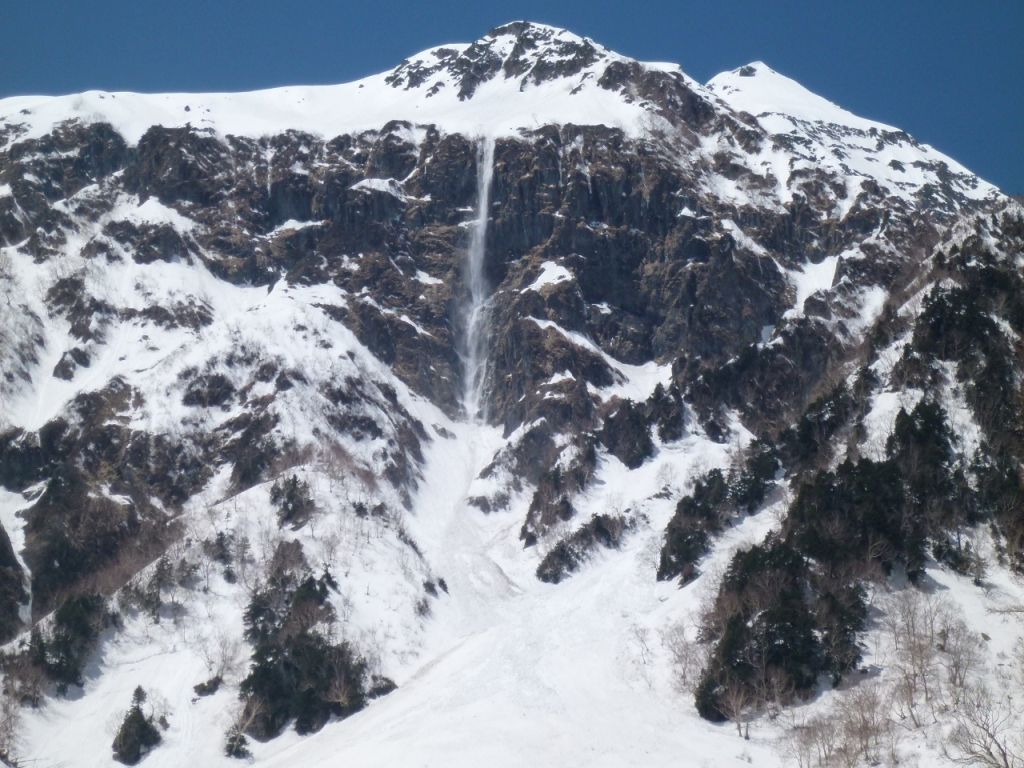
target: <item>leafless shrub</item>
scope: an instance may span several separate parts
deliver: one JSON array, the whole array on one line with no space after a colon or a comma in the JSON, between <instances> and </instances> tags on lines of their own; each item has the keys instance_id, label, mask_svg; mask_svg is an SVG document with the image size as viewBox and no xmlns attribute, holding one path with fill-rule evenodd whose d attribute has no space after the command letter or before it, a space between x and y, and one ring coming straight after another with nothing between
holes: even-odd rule
<instances>
[{"instance_id":1,"label":"leafless shrub","mask_svg":"<svg viewBox=\"0 0 1024 768\"><path fill-rule=\"evenodd\" d=\"M339 443L330 443L317 454L317 462L321 471L327 476L329 492L333 495L341 495L347 498L353 479L372 492L377 490L378 486L377 476L364 465L357 461L353 455Z\"/></svg>"},{"instance_id":2,"label":"leafless shrub","mask_svg":"<svg viewBox=\"0 0 1024 768\"><path fill-rule=\"evenodd\" d=\"M0 298L5 306L10 307L13 299L16 293L16 282L13 276L13 268L11 256L5 249L0 248Z\"/></svg>"},{"instance_id":3,"label":"leafless shrub","mask_svg":"<svg viewBox=\"0 0 1024 768\"><path fill-rule=\"evenodd\" d=\"M420 597L415 604L415 609L416 615L422 618L428 618L431 614L431 607L429 601L426 597Z\"/></svg>"},{"instance_id":4,"label":"leafless shrub","mask_svg":"<svg viewBox=\"0 0 1024 768\"><path fill-rule=\"evenodd\" d=\"M1012 651L1012 663L1013 675L1017 684L1024 690L1024 637L1019 637Z\"/></svg>"},{"instance_id":5,"label":"leafless shrub","mask_svg":"<svg viewBox=\"0 0 1024 768\"><path fill-rule=\"evenodd\" d=\"M314 450L312 446L298 446L294 444L289 444L282 447L271 462L267 472L267 477L274 477L279 476L300 466L311 463L314 459Z\"/></svg>"},{"instance_id":6,"label":"leafless shrub","mask_svg":"<svg viewBox=\"0 0 1024 768\"><path fill-rule=\"evenodd\" d=\"M247 535L236 535L233 539L233 559L235 572L238 579L242 586L248 588L252 580L252 571L251 566L254 561L252 553L252 546Z\"/></svg>"},{"instance_id":7,"label":"leafless shrub","mask_svg":"<svg viewBox=\"0 0 1024 768\"><path fill-rule=\"evenodd\" d=\"M181 535L181 528L174 523L166 524L146 524L142 532L120 548L115 556L101 567L80 579L72 585L57 592L52 600L55 606L67 597L87 592L112 595L131 581L133 577L160 557L171 543ZM87 538L90 523L95 517L89 514L76 527L74 535L81 539ZM95 522L97 529L104 524Z\"/></svg>"},{"instance_id":8,"label":"leafless shrub","mask_svg":"<svg viewBox=\"0 0 1024 768\"><path fill-rule=\"evenodd\" d=\"M3 666L5 674L3 685L4 694L13 697L19 704L38 708L41 704L48 681L41 665L33 661L28 653L14 653L6 656L3 660Z\"/></svg>"}]
</instances>

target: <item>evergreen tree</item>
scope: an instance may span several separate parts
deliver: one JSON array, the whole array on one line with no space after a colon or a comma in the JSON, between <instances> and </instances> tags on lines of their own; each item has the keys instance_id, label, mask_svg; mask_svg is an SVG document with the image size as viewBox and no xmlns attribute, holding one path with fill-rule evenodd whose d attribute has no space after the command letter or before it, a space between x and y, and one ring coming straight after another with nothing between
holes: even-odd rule
<instances>
[{"instance_id":1,"label":"evergreen tree","mask_svg":"<svg viewBox=\"0 0 1024 768\"><path fill-rule=\"evenodd\" d=\"M146 753L161 742L161 736L151 716L144 713L142 707L147 697L143 688L139 685L133 693L132 704L125 716L112 744L113 758L126 765L136 765Z\"/></svg>"}]
</instances>

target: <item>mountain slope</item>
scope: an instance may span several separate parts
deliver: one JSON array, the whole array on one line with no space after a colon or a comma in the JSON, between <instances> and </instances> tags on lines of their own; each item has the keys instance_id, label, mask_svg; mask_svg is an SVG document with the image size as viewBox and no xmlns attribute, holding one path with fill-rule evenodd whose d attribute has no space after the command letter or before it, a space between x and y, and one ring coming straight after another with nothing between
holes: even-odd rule
<instances>
[{"instance_id":1,"label":"mountain slope","mask_svg":"<svg viewBox=\"0 0 1024 768\"><path fill-rule=\"evenodd\" d=\"M269 766L403 763L567 764L780 763L777 741L799 741L774 708L782 702L798 724L864 694L857 669L881 685L899 684L901 662L886 633L905 596L945 590L948 607L990 634L968 677L995 688L1013 679L1021 587L1020 260L1024 244L1021 207L953 161L898 130L850 115L758 62L698 84L671 65L638 63L563 30L517 21L470 43L429 49L388 72L346 85L209 95L87 94L0 100L0 525L0 629L8 643L6 699L22 702L17 738L0 742L0 754L45 764L110 765L110 746L139 684L162 738L145 765L236 764L224 747ZM806 626L807 658L769 657L750 636L724 631L787 610ZM964 708L946 699L883 758L893 760L952 733ZM788 549L794 571L761 573L767 595L735 587L744 562ZM782 669L801 684L766 697L755 668L778 683ZM759 718L746 741L710 720ZM828 600L851 600L844 636L826 647L840 621ZM728 637L751 658L729 667Z\"/></svg>"}]
</instances>

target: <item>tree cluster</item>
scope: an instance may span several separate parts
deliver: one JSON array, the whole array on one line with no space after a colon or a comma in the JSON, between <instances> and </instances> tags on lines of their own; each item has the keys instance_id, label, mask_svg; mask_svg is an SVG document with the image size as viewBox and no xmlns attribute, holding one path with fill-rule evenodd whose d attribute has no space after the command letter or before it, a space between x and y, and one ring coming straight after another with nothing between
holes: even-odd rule
<instances>
[{"instance_id":1,"label":"tree cluster","mask_svg":"<svg viewBox=\"0 0 1024 768\"><path fill-rule=\"evenodd\" d=\"M162 738L153 714L144 712L143 706L147 698L146 691L139 685L133 693L132 704L124 717L112 744L113 759L126 765L135 765L151 750L161 742Z\"/></svg>"},{"instance_id":2,"label":"tree cluster","mask_svg":"<svg viewBox=\"0 0 1024 768\"><path fill-rule=\"evenodd\" d=\"M697 577L696 563L707 553L712 535L720 532L731 517L737 514L754 512L762 504L773 485L778 466L778 460L772 447L767 442L757 441L748 449L746 460L739 471L726 474L719 469L712 470L696 481L692 492L679 501L675 513L667 526L656 578L663 580L679 577L683 583Z\"/></svg>"},{"instance_id":3,"label":"tree cluster","mask_svg":"<svg viewBox=\"0 0 1024 768\"><path fill-rule=\"evenodd\" d=\"M44 684L48 682L54 684L60 693L66 693L70 686L82 686L85 666L103 630L117 621L117 617L108 610L107 601L101 595L89 594L67 598L54 613L52 623L48 631L38 625L31 631L27 644L15 653L4 657L3 664L8 677L8 685L13 686L18 700L36 707L40 702Z\"/></svg>"},{"instance_id":4,"label":"tree cluster","mask_svg":"<svg viewBox=\"0 0 1024 768\"><path fill-rule=\"evenodd\" d=\"M293 474L289 477L275 481L270 490L270 501L278 508L278 521L281 526L288 525L295 529L299 528L308 521L315 509L308 483Z\"/></svg>"},{"instance_id":5,"label":"tree cluster","mask_svg":"<svg viewBox=\"0 0 1024 768\"><path fill-rule=\"evenodd\" d=\"M317 577L298 568L277 567L273 570L267 583L255 590L244 616L245 634L253 648L249 672L239 687L244 705L237 731L262 740L274 737L292 720L298 734L319 730L331 716L344 717L362 708L366 699L367 665L346 642L332 642L325 633L336 617L327 596L337 587L329 572ZM232 743L238 752L243 745L236 738Z\"/></svg>"},{"instance_id":6,"label":"tree cluster","mask_svg":"<svg viewBox=\"0 0 1024 768\"><path fill-rule=\"evenodd\" d=\"M713 721L734 720L739 728L745 713L768 702L786 703L811 691L822 673L832 674L835 679L861 659L855 636L867 616L863 591L854 584L836 582L822 577L792 544L772 533L763 543L737 553L726 572L712 608L704 618L703 635L714 642L694 695L699 715Z\"/></svg>"}]
</instances>

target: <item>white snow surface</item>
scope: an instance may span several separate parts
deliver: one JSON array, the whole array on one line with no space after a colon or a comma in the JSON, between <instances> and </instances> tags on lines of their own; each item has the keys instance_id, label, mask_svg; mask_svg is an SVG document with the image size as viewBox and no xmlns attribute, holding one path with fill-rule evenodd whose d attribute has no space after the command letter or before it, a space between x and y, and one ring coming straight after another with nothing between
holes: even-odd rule
<instances>
[{"instance_id":1,"label":"white snow surface","mask_svg":"<svg viewBox=\"0 0 1024 768\"><path fill-rule=\"evenodd\" d=\"M366 178L352 185L351 189L383 192L391 195L403 201L407 198L399 182L391 178L384 179L378 178Z\"/></svg>"},{"instance_id":2,"label":"white snow surface","mask_svg":"<svg viewBox=\"0 0 1024 768\"><path fill-rule=\"evenodd\" d=\"M737 69L718 74L707 83L708 88L725 100L733 107L757 116L767 113L781 113L804 121L817 121L847 126L864 130L874 129L889 131L898 130L887 125L857 116L809 90L796 81L777 72L760 60Z\"/></svg>"},{"instance_id":3,"label":"white snow surface","mask_svg":"<svg viewBox=\"0 0 1024 768\"><path fill-rule=\"evenodd\" d=\"M791 153L770 150L752 158L757 165L775 177L783 200L789 200L788 180L793 171L823 168L845 177L847 189L845 202L841 202L836 212L841 219L854 206L862 180L875 180L893 196L909 199L925 185L941 181L936 167L943 164L956 177L954 184L957 191L969 199L979 200L996 197L999 193L994 186L980 179L955 160L925 144L920 144L900 130L879 122L860 117L840 107L759 61L715 76L706 85L707 89L734 110L750 113L769 134L794 136L801 147Z\"/></svg>"},{"instance_id":4,"label":"white snow surface","mask_svg":"<svg viewBox=\"0 0 1024 768\"><path fill-rule=\"evenodd\" d=\"M653 104L598 85L609 63L636 63L647 70L672 75L698 95L733 110L752 113L769 134L794 134L805 147L787 151L769 147L748 158L753 169L775 176L781 203L793 199L788 180L794 171L821 166L846 177L847 194L836 210L842 216L854 205L862 180L873 179L896 196L913 197L923 186L940 181L937 165L944 164L954 174L956 190L972 200L997 195L997 190L948 157L889 126L851 114L760 62L714 76L705 87L690 78L675 64L637 62L570 32L534 23L533 28L546 36L529 54L529 62L557 62L564 56L558 45L587 44L595 49L594 61L575 74L541 79L539 83L527 76L508 76L503 70L480 83L468 98L460 98L461 76L449 66L433 71L447 57L466 54L482 44L503 60L516 54L517 35L509 31L484 37L472 44L459 43L433 47L412 56L395 69L345 84L313 86L298 85L239 93L179 93L157 94L93 91L61 96L18 96L0 100L0 126L16 126L7 143L43 136L65 121L108 122L132 145L152 126L204 128L219 136L261 137L295 129L324 137L379 129L391 121L408 121L412 141L419 143L425 125L434 125L444 132L503 137L551 124L603 125L618 128L635 139L669 127ZM706 183L718 187L722 197L743 201L747 194L727 178L715 176ZM413 86L407 76L410 71L433 72ZM894 139L880 146L879 135ZM692 153L680 158L692 164Z\"/></svg>"},{"instance_id":5,"label":"white snow surface","mask_svg":"<svg viewBox=\"0 0 1024 768\"><path fill-rule=\"evenodd\" d=\"M326 137L378 128L393 120L435 125L447 132L504 136L548 124L610 125L637 136L657 119L640 103L627 103L619 94L601 87L596 82L610 61L631 61L594 43L600 58L580 74L521 86L522 78L499 75L481 84L470 99L460 100L458 83L447 71L412 88L394 87L386 82L392 70L345 84L318 86L292 86L241 93L186 93L152 94L94 91L64 96L19 96L0 100L0 124L22 124L26 130L17 139L40 137L65 120L76 119L86 122L108 122L132 145L152 126L209 128L217 135L264 136L296 128ZM470 44L449 44L428 49L407 59L411 65L431 66L445 50L465 51ZM514 34L483 38L502 56L510 55L517 39ZM551 29L556 41L580 42L584 39L566 31ZM650 69L679 71L672 65L652 64ZM552 53L542 46L535 55L551 57Z\"/></svg>"},{"instance_id":6,"label":"white snow surface","mask_svg":"<svg viewBox=\"0 0 1024 768\"><path fill-rule=\"evenodd\" d=\"M536 278L524 291L539 291L546 286L558 284L558 283L570 281L574 279L572 272L563 266L550 261L545 261L541 266L541 270L539 274Z\"/></svg>"},{"instance_id":7,"label":"white snow surface","mask_svg":"<svg viewBox=\"0 0 1024 768\"><path fill-rule=\"evenodd\" d=\"M795 299L793 307L782 316L787 319L802 316L805 301L817 292L829 290L832 286L840 256L827 256L818 263L808 262L799 270L783 270L788 277L795 291Z\"/></svg>"}]
</instances>

